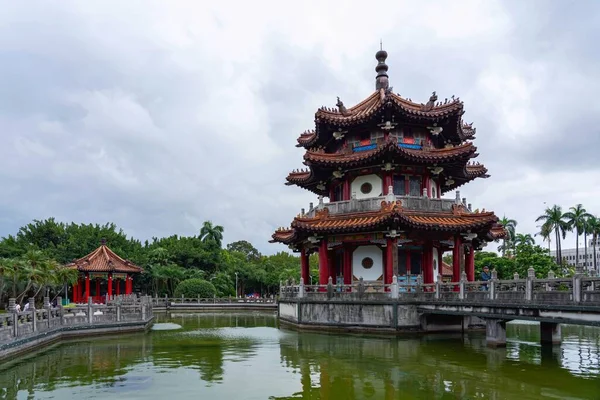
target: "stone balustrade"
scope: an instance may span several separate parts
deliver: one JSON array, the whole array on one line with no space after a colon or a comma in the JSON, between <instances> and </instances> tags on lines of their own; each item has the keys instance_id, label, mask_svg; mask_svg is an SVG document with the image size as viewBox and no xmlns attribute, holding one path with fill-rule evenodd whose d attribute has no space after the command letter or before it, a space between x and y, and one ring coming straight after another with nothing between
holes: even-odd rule
<instances>
[{"instance_id":1,"label":"stone balustrade","mask_svg":"<svg viewBox=\"0 0 600 400\"><path fill-rule=\"evenodd\" d=\"M44 299L45 306L39 309L35 308L34 299L29 299L29 310L16 312L14 299L9 299L9 313L0 314L0 346L21 339L26 339L42 333L49 333L67 327L97 327L111 323L132 322L145 322L151 320L153 316L152 304L150 298L145 296L138 298L134 296L127 296L113 299L106 304L93 304L90 297L88 305L78 305L74 307L51 307L48 297ZM61 304L62 300L59 296L56 303Z\"/></svg>"},{"instance_id":2,"label":"stone balustrade","mask_svg":"<svg viewBox=\"0 0 600 400\"><path fill-rule=\"evenodd\" d=\"M401 201L403 209L410 210L416 210L436 212L451 211L452 207L456 203L456 199L438 198L431 198L424 196L384 196L362 199L355 199L343 201L338 201L326 203L320 203L316 206L309 209L306 215L314 218L316 211L327 207L330 215L348 213L374 211L380 210L382 201L398 200Z\"/></svg>"},{"instance_id":3,"label":"stone balustrade","mask_svg":"<svg viewBox=\"0 0 600 400\"><path fill-rule=\"evenodd\" d=\"M515 304L531 303L536 304L555 304L559 305L572 304L600 306L600 278L592 272L589 276L579 272L572 277L556 278L551 271L545 279L536 278L534 268L529 268L527 277L521 278L516 273L512 280L497 280L495 271L492 272L492 279L488 281L467 281L464 272L459 282L443 282L440 275L435 284L423 284L420 275L414 283L399 283L394 275L392 284L384 284L380 282L365 282L361 279L351 285L333 284L330 277L328 285L304 285L302 281L298 286L291 282L280 286L280 299L290 299L303 298L319 300L378 300L397 299L409 301L426 301L445 302L449 301L492 302Z\"/></svg>"}]
</instances>

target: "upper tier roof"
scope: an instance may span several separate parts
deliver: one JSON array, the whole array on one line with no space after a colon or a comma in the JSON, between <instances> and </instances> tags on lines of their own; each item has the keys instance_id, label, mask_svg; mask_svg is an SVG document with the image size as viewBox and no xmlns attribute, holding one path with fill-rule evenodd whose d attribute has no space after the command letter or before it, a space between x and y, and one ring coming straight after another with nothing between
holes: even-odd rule
<instances>
[{"instance_id":1,"label":"upper tier roof","mask_svg":"<svg viewBox=\"0 0 600 400\"><path fill-rule=\"evenodd\" d=\"M66 265L65 268L76 269L83 272L106 272L129 273L138 273L143 271L142 268L120 257L104 244L89 254Z\"/></svg>"}]
</instances>

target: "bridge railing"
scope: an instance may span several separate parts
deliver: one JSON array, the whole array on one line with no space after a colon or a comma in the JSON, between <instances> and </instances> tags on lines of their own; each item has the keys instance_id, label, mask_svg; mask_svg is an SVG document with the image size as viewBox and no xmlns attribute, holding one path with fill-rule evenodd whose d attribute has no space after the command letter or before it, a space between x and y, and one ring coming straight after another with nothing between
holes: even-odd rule
<instances>
[{"instance_id":1,"label":"bridge railing","mask_svg":"<svg viewBox=\"0 0 600 400\"><path fill-rule=\"evenodd\" d=\"M148 322L153 315L153 310L148 297L142 296L135 301L124 304L119 303L107 304L93 304L91 297L86 305L80 304L68 307L63 307L61 297L57 298L57 308L51 305L48 297L44 298L43 308L36 309L33 297L29 299L27 309L19 310L13 298L9 299L9 313L0 314L0 346L17 339L30 337L41 333L50 334L58 328L101 325L107 323L114 323L131 321Z\"/></svg>"},{"instance_id":2,"label":"bridge railing","mask_svg":"<svg viewBox=\"0 0 600 400\"><path fill-rule=\"evenodd\" d=\"M272 297L261 298L241 297L238 298L234 297L227 297L223 298L219 297L206 298L202 297L160 297L156 296L150 298L150 302L155 306L163 307L167 305L188 304L186 305L231 304L243 304L247 303L264 304L271 304L276 303L276 298ZM295 297L294 293L297 293L298 287L288 286L285 292L286 297L291 298Z\"/></svg>"},{"instance_id":3,"label":"bridge railing","mask_svg":"<svg viewBox=\"0 0 600 400\"><path fill-rule=\"evenodd\" d=\"M600 305L600 278L592 272L589 276L578 272L572 277L564 277L556 278L551 271L546 278L536 278L534 269L529 267L526 278L514 273L513 279L498 280L496 271L492 271L492 279L485 281L467 281L466 275L463 271L460 282L443 282L440 275L436 283L423 283L420 276L413 282L400 281L394 276L390 285L380 281L368 282L361 279L350 284L333 284L331 277L326 285L304 285L302 280L298 286L291 282L280 285L280 295L281 299L292 298L306 298L328 300L375 300L390 299L448 302L453 301L515 303L562 304Z\"/></svg>"}]
</instances>

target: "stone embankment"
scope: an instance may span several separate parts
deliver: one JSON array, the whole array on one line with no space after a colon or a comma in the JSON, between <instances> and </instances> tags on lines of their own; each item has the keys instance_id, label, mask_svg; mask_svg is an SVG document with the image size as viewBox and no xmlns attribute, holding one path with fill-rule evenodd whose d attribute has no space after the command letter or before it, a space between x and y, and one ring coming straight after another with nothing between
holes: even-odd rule
<instances>
[{"instance_id":1,"label":"stone embankment","mask_svg":"<svg viewBox=\"0 0 600 400\"><path fill-rule=\"evenodd\" d=\"M48 297L44 299L44 308L36 309L33 299L29 300L29 310L17 312L14 299L9 300L9 312L5 314L0 314L0 362L14 355L42 347L65 338L77 338L85 336L113 334L127 332L144 331L149 328L153 320L153 308L149 297L122 296L116 298L107 304L92 304L91 300L86 304L68 308L60 306L51 307ZM60 296L57 303L61 304Z\"/></svg>"}]
</instances>

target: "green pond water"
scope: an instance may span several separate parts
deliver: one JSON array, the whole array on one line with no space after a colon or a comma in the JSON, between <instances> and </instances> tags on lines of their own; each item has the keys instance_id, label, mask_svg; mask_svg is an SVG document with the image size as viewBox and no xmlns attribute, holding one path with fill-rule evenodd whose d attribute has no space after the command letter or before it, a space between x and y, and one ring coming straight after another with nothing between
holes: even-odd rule
<instances>
[{"instance_id":1,"label":"green pond water","mask_svg":"<svg viewBox=\"0 0 600 400\"><path fill-rule=\"evenodd\" d=\"M145 333L68 341L0 365L0 399L312 399L600 399L600 329L563 325L563 345L548 348L539 346L539 326L530 324L509 324L507 349L487 349L483 333L394 337L308 333L279 328L275 313L238 313L159 314L155 331Z\"/></svg>"}]
</instances>

